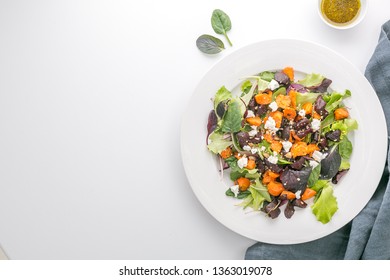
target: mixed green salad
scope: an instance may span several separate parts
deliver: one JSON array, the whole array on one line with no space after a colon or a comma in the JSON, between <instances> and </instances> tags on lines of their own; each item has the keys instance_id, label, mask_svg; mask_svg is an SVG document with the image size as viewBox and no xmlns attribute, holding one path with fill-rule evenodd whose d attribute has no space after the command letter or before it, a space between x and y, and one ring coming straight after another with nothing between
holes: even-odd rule
<instances>
[{"instance_id":1,"label":"mixed green salad","mask_svg":"<svg viewBox=\"0 0 390 280\"><path fill-rule=\"evenodd\" d=\"M283 209L286 218L291 218L297 208L305 208L310 202L312 212L321 223L328 223L338 209L337 200L333 192L334 187L350 168L349 161L353 148L349 133L358 128L357 121L349 117L349 110L342 101L351 96L351 91L337 92L330 90L331 80L319 74L308 74L299 80L295 79L296 73L291 66L277 71L265 71L249 77L242 82L238 97L222 85L213 98L213 108L209 114L207 128L207 148L219 157L222 177L225 168L230 170L231 185L227 186L226 195L240 200L239 206L262 212L273 219L278 217Z\"/></svg>"}]
</instances>

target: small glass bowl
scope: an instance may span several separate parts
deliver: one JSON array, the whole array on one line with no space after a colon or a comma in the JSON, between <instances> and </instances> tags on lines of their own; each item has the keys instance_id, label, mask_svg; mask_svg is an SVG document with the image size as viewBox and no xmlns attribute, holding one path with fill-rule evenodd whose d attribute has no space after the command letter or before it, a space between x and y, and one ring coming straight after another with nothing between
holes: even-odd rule
<instances>
[{"instance_id":1,"label":"small glass bowl","mask_svg":"<svg viewBox=\"0 0 390 280\"><path fill-rule=\"evenodd\" d=\"M318 12L320 17L323 21L324 23L333 28L338 29L348 29L353 27L357 25L362 21L365 16L367 12L368 5L368 1L366 0L360 0L361 5L359 13L354 19L349 22L341 24L333 22L330 20L322 13L321 4L323 0L318 0Z\"/></svg>"}]
</instances>

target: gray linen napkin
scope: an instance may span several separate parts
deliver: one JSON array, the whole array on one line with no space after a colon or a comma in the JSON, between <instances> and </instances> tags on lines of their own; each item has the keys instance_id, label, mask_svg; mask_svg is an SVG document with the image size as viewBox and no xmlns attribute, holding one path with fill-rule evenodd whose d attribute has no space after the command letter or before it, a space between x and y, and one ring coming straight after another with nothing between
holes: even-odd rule
<instances>
[{"instance_id":1,"label":"gray linen napkin","mask_svg":"<svg viewBox=\"0 0 390 280\"><path fill-rule=\"evenodd\" d=\"M389 166L387 162L385 167L381 180L375 193L363 210L347 225L332 234L317 240L301 244L289 245L277 245L262 243L258 242L247 249L245 259L275 259L279 260L294 259L308 260L315 259L319 260L342 259L390 259L390 197ZM390 21L388 21L382 27L378 45L366 68L365 75L374 88L381 102L387 121L388 133L390 133ZM390 163L390 152L386 161Z\"/></svg>"}]
</instances>

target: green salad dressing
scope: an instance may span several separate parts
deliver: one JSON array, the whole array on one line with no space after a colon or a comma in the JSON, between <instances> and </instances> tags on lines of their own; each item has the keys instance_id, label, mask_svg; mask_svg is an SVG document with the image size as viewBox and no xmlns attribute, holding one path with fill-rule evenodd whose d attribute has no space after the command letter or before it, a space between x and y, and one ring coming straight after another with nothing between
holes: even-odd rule
<instances>
[{"instance_id":1,"label":"green salad dressing","mask_svg":"<svg viewBox=\"0 0 390 280\"><path fill-rule=\"evenodd\" d=\"M353 20L358 16L360 9L361 5L360 0L323 0L321 4L321 10L323 15L331 21L338 24L346 24Z\"/></svg>"}]
</instances>

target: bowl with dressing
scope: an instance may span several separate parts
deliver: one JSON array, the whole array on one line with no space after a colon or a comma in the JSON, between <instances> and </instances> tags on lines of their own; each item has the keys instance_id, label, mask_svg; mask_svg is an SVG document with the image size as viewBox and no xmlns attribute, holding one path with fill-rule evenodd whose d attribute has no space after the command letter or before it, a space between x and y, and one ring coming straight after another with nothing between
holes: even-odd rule
<instances>
[{"instance_id":1,"label":"bowl with dressing","mask_svg":"<svg viewBox=\"0 0 390 280\"><path fill-rule=\"evenodd\" d=\"M362 21L366 13L367 9L368 1L366 0L318 0L318 8L319 14L322 20L328 25L334 28L339 29L347 29L351 28L355 26Z\"/></svg>"}]
</instances>

